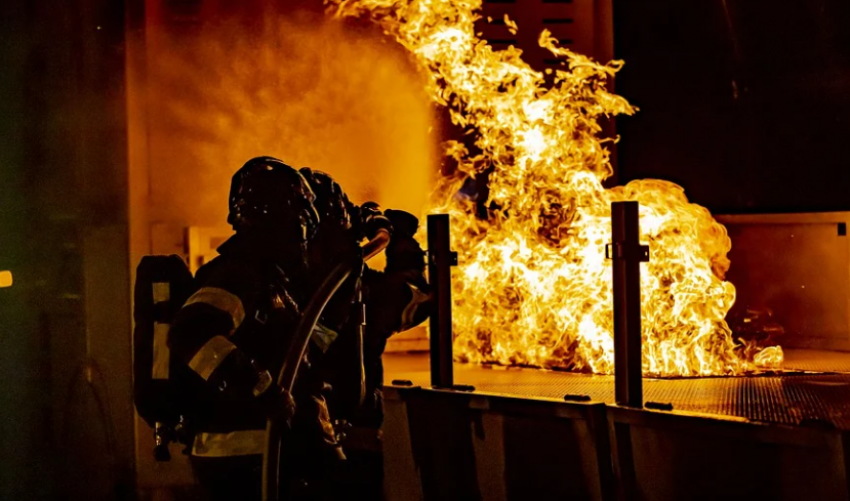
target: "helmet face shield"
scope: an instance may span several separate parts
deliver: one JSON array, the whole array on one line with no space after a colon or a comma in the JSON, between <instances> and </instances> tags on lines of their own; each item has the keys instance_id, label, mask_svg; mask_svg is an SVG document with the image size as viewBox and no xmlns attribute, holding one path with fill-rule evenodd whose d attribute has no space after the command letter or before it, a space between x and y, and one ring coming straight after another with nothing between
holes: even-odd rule
<instances>
[{"instance_id":1,"label":"helmet face shield","mask_svg":"<svg viewBox=\"0 0 850 501\"><path fill-rule=\"evenodd\" d=\"M228 221L237 232L247 230L268 233L276 239L304 245L314 237L318 229L320 221L319 215L314 204L316 197L309 184L297 170L272 157L259 157L250 160L233 176L230 193Z\"/></svg>"}]
</instances>

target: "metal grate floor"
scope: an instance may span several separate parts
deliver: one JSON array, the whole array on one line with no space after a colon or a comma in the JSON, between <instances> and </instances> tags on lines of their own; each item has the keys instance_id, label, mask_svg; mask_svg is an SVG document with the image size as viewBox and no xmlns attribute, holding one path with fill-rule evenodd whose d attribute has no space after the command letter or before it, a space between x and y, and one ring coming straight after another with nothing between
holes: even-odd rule
<instances>
[{"instance_id":1,"label":"metal grate floor","mask_svg":"<svg viewBox=\"0 0 850 501\"><path fill-rule=\"evenodd\" d=\"M644 379L644 398L646 402L671 403L674 410L740 417L756 421L793 425L833 426L843 430L850 430L850 373L844 374L836 372L829 374L802 374L676 379ZM587 395L594 401L613 403L613 377L517 368L493 368L455 363L455 383L475 386L477 392L525 397L561 399L566 395ZM405 379L422 386L430 386L427 354L411 355L386 355L386 380ZM811 361L808 366L823 362Z\"/></svg>"},{"instance_id":2,"label":"metal grate floor","mask_svg":"<svg viewBox=\"0 0 850 501\"><path fill-rule=\"evenodd\" d=\"M850 353L843 352L817 350L785 349L785 360L782 367L789 370L799 370L819 372L843 372L850 373Z\"/></svg>"}]
</instances>

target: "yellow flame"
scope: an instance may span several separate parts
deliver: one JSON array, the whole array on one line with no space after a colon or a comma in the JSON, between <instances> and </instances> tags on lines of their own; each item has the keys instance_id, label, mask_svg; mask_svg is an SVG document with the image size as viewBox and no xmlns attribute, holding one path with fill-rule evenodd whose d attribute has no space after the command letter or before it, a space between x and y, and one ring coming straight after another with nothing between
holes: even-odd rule
<instances>
[{"instance_id":1,"label":"yellow flame","mask_svg":"<svg viewBox=\"0 0 850 501\"><path fill-rule=\"evenodd\" d=\"M461 261L453 283L455 349L462 361L572 368L607 374L613 371L611 267L603 252L610 239L610 205L612 201L638 200L642 238L650 246L651 260L642 271L643 367L645 375L701 375L734 374L777 365L782 359L781 347L760 350L735 343L724 317L735 300L735 288L724 280L731 243L724 227L715 221L706 209L688 202L680 186L660 180L643 180L606 190L601 183L612 174L606 140L601 138L600 118L637 111L625 99L608 91L606 85L623 64L617 60L604 65L562 47L544 30L538 43L566 62L566 67L545 74L531 69L514 47L497 51L475 36L474 26L481 0L331 0L337 16L369 16L413 54L427 78L430 97L449 108L454 123L474 132L476 154L458 142L449 143L445 153L457 161L460 176L445 182L438 192L442 198L434 209L452 214L453 244ZM465 178L489 171L488 219L476 218L472 203L458 189Z\"/></svg>"}]
</instances>

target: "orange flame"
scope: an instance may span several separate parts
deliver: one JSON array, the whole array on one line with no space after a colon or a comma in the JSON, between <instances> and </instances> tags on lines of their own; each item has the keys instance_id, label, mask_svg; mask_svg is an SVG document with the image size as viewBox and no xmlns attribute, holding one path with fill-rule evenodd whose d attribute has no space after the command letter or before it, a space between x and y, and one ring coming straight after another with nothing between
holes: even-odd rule
<instances>
[{"instance_id":1,"label":"orange flame","mask_svg":"<svg viewBox=\"0 0 850 501\"><path fill-rule=\"evenodd\" d=\"M460 176L441 185L438 210L452 214L454 244L460 263L453 281L455 350L463 361L571 368L609 374L613 369L611 269L603 250L610 237L610 205L613 201L638 200L642 239L649 244L651 259L642 272L643 338L643 371L650 375L702 375L735 374L778 365L782 359L781 347L760 350L736 344L724 318L735 299L735 287L724 280L731 244L726 231L706 209L688 202L681 187L663 180L644 180L608 190L601 183L612 174L606 140L600 138L600 118L637 111L623 98L608 91L606 85L623 64L617 60L604 65L559 46L546 30L540 35L539 44L567 62L564 69L540 73L524 62L517 48L497 51L475 36L474 25L481 0L333 0L337 16L368 15L414 55L428 81L428 91L433 100L449 108L453 122L475 132L476 155L458 142L449 142L446 153L458 162ZM489 219L476 218L472 203L459 195L462 179L489 170Z\"/></svg>"}]
</instances>

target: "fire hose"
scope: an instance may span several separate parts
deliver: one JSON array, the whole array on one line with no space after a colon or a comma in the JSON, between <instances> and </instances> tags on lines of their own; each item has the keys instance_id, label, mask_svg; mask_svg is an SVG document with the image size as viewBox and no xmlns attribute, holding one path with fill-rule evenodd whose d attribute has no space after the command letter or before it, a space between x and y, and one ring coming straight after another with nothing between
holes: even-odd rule
<instances>
[{"instance_id":1,"label":"fire hose","mask_svg":"<svg viewBox=\"0 0 850 501\"><path fill-rule=\"evenodd\" d=\"M339 288L360 264L360 257L354 259L346 259L336 264L312 296L301 316L280 371L277 382L283 390L292 394L300 365L308 346L312 334L325 307ZM262 499L266 501L278 501L280 486L279 470L282 436L281 423L273 419L268 419L266 430L266 449L263 456ZM390 240L390 233L384 229L379 229L375 237L362 247L363 261L369 260L386 248Z\"/></svg>"}]
</instances>

